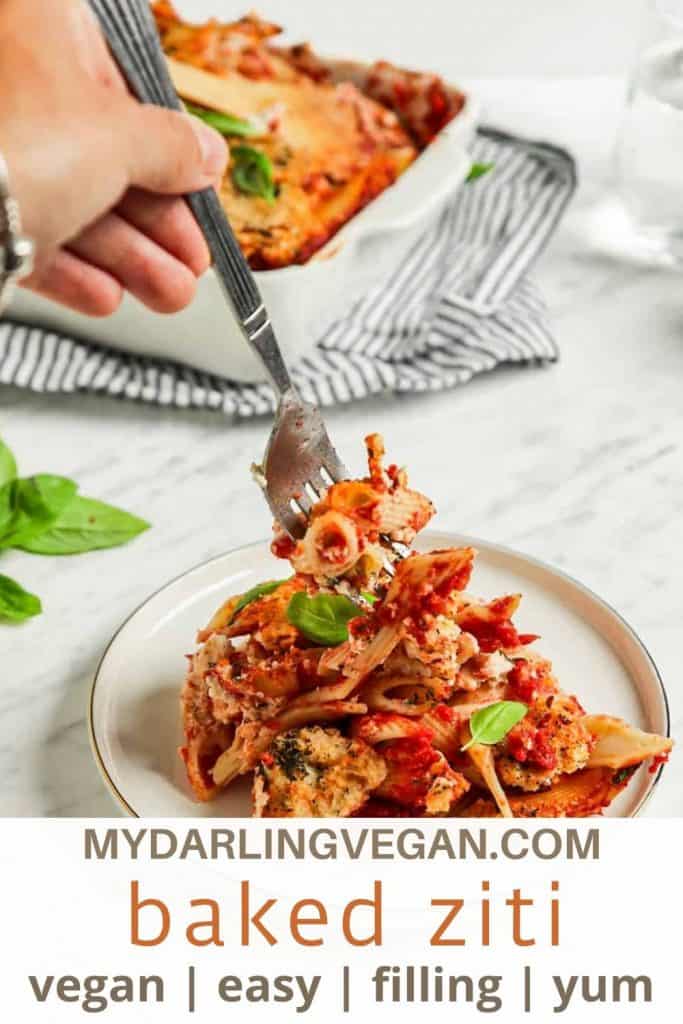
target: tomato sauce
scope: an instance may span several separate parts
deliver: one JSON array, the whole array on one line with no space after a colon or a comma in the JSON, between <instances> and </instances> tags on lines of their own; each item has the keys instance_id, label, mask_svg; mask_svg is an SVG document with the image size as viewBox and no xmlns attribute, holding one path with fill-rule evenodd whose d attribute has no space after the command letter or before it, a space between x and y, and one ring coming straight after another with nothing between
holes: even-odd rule
<instances>
[{"instance_id":1,"label":"tomato sauce","mask_svg":"<svg viewBox=\"0 0 683 1024\"><path fill-rule=\"evenodd\" d=\"M520 763L527 763L535 765L545 770L553 770L557 764L557 757L552 746L552 736L550 730L542 726L536 727L523 721L508 734L507 741L507 749L510 756Z\"/></svg>"},{"instance_id":2,"label":"tomato sauce","mask_svg":"<svg viewBox=\"0 0 683 1024\"><path fill-rule=\"evenodd\" d=\"M665 754L658 755L653 758L648 770L651 774L655 774L661 766L669 762L670 753L663 753Z\"/></svg>"},{"instance_id":3,"label":"tomato sauce","mask_svg":"<svg viewBox=\"0 0 683 1024\"><path fill-rule=\"evenodd\" d=\"M293 539L286 534L282 533L275 537L271 543L271 552L276 557L286 559L290 559L294 553L296 548L296 544Z\"/></svg>"},{"instance_id":4,"label":"tomato sauce","mask_svg":"<svg viewBox=\"0 0 683 1024\"><path fill-rule=\"evenodd\" d=\"M532 704L542 692L552 688L552 681L543 670L532 666L526 659L519 659L515 663L507 678L509 699L518 700L526 704Z\"/></svg>"},{"instance_id":5,"label":"tomato sauce","mask_svg":"<svg viewBox=\"0 0 683 1024\"><path fill-rule=\"evenodd\" d=\"M382 800L378 798L371 798L369 801L356 811L351 814L351 817L386 818L395 817L405 817L416 816L410 809L400 806L389 801Z\"/></svg>"}]
</instances>

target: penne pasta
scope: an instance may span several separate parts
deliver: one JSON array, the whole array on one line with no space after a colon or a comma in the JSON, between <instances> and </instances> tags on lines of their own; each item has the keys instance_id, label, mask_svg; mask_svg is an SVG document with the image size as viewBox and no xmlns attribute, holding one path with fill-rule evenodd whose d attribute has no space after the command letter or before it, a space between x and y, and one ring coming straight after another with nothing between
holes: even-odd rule
<instances>
[{"instance_id":1,"label":"penne pasta","mask_svg":"<svg viewBox=\"0 0 683 1024\"><path fill-rule=\"evenodd\" d=\"M537 636L519 632L513 620L522 596L514 593L486 602L467 593L476 553L470 546L407 555L388 572L380 535L409 540L434 512L429 500L409 488L405 471L384 466L382 438L367 437L369 476L332 485L313 508L304 537L295 544L275 525L274 553L289 558L295 575L261 584L224 602L198 637L199 647L191 657L181 700L186 741L181 751L190 785L198 800L211 800L239 775L252 774L254 813L260 816L387 814L430 816L572 817L599 814L627 784L641 764L660 765L672 749L671 739L646 733L615 717L586 714L576 697L562 690L549 661L531 647Z\"/></svg>"},{"instance_id":2,"label":"penne pasta","mask_svg":"<svg viewBox=\"0 0 683 1024\"><path fill-rule=\"evenodd\" d=\"M491 747L475 743L468 749L467 754L490 792L502 817L513 817L513 815L508 798L497 776L494 755Z\"/></svg>"},{"instance_id":3,"label":"penne pasta","mask_svg":"<svg viewBox=\"0 0 683 1024\"><path fill-rule=\"evenodd\" d=\"M444 694L445 686L439 679L426 676L388 676L380 675L362 686L358 694L372 711L392 712L410 717L419 717L427 713Z\"/></svg>"},{"instance_id":4,"label":"penne pasta","mask_svg":"<svg viewBox=\"0 0 683 1024\"><path fill-rule=\"evenodd\" d=\"M596 740L588 761L590 767L605 767L617 770L642 763L645 759L662 757L671 751L673 744L670 739L641 731L620 719L604 715L595 715L586 717L586 726Z\"/></svg>"},{"instance_id":5,"label":"penne pasta","mask_svg":"<svg viewBox=\"0 0 683 1024\"><path fill-rule=\"evenodd\" d=\"M365 714L358 717L352 722L350 729L351 733L354 737L372 745L393 740L426 736L431 740L432 733L421 721L394 713L386 713L382 712Z\"/></svg>"}]
</instances>

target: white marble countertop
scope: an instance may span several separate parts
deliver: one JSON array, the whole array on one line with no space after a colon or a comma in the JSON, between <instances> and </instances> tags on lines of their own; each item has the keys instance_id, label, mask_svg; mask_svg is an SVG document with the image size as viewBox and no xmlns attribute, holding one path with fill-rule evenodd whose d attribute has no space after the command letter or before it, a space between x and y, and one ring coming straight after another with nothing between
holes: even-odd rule
<instances>
[{"instance_id":1,"label":"white marble countertop","mask_svg":"<svg viewBox=\"0 0 683 1024\"><path fill-rule=\"evenodd\" d=\"M644 639L660 668L671 698L674 736L683 729L683 700L679 695L681 592L680 575L683 540L683 297L680 275L613 262L589 250L584 233L585 213L605 173L606 125L614 122L620 84L604 81L527 83L477 82L494 122L570 143L578 155L584 180L574 207L537 269L563 354L554 368L498 371L449 394L407 398L388 397L334 410L328 415L332 435L354 466L360 469L362 433L369 428L383 432L394 457L411 468L413 483L435 497L441 526L507 544L567 569L620 610ZM111 815L117 813L91 759L86 724L87 700L95 666L114 629L145 596L182 570L224 550L268 535L268 512L247 471L251 460L261 453L269 425L262 420L233 425L219 415L172 411L88 397L47 397L0 389L0 432L19 456L23 472L46 470L74 476L84 493L115 502L150 519L155 527L129 547L70 559L41 559L13 552L2 556L2 570L43 596L45 615L19 628L0 627L0 767L3 815ZM648 809L648 814L683 814L683 759L675 755Z\"/></svg>"}]
</instances>

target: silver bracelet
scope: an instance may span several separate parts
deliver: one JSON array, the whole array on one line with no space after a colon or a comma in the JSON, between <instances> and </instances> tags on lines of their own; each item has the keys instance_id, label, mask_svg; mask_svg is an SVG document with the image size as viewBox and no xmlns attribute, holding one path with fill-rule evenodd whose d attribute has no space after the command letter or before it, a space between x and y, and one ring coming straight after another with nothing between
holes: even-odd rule
<instances>
[{"instance_id":1,"label":"silver bracelet","mask_svg":"<svg viewBox=\"0 0 683 1024\"><path fill-rule=\"evenodd\" d=\"M0 154L0 313L7 306L16 282L29 275L33 269L34 243L21 233L21 222L18 204L10 192L8 170L4 159Z\"/></svg>"}]
</instances>

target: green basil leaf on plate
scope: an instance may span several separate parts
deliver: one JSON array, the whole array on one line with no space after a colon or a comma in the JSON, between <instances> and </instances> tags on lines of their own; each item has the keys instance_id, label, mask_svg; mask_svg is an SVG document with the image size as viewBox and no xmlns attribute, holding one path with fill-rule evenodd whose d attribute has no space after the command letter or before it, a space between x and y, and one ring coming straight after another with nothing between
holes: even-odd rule
<instances>
[{"instance_id":1,"label":"green basil leaf on plate","mask_svg":"<svg viewBox=\"0 0 683 1024\"><path fill-rule=\"evenodd\" d=\"M274 592L286 580L274 580L265 582L256 585L245 593L241 595L234 609L230 619L228 625L232 624L237 616L246 606L262 597Z\"/></svg>"},{"instance_id":2,"label":"green basil leaf on plate","mask_svg":"<svg viewBox=\"0 0 683 1024\"><path fill-rule=\"evenodd\" d=\"M493 169L494 165L492 162L486 163L479 163L475 162L471 166L470 170L465 180L466 183L473 181L487 174Z\"/></svg>"},{"instance_id":3,"label":"green basil leaf on plate","mask_svg":"<svg viewBox=\"0 0 683 1024\"><path fill-rule=\"evenodd\" d=\"M275 188L273 166L268 156L262 152L249 146L240 145L231 148L231 169L232 179L237 189L243 193L264 198L270 202L274 202L276 194Z\"/></svg>"},{"instance_id":4,"label":"green basil leaf on plate","mask_svg":"<svg viewBox=\"0 0 683 1024\"><path fill-rule=\"evenodd\" d=\"M256 125L245 120L219 111L212 110L198 106L189 102L185 102L185 106L188 112L197 117L223 135L229 137L248 137L259 134L259 129Z\"/></svg>"},{"instance_id":5,"label":"green basil leaf on plate","mask_svg":"<svg viewBox=\"0 0 683 1024\"><path fill-rule=\"evenodd\" d=\"M40 614L42 610L41 600L36 596L27 591L19 584L8 576L0 575L0 618L14 622L20 622Z\"/></svg>"},{"instance_id":6,"label":"green basil leaf on plate","mask_svg":"<svg viewBox=\"0 0 683 1024\"><path fill-rule=\"evenodd\" d=\"M300 590L292 596L288 605L287 614L288 621L298 629L302 634L315 643L325 646L336 646L348 640L348 621L365 613L356 604L344 595L320 594L312 597Z\"/></svg>"},{"instance_id":7,"label":"green basil leaf on plate","mask_svg":"<svg viewBox=\"0 0 683 1024\"><path fill-rule=\"evenodd\" d=\"M0 487L16 478L17 474L17 464L14 455L7 445L0 438Z\"/></svg>"},{"instance_id":8,"label":"green basil leaf on plate","mask_svg":"<svg viewBox=\"0 0 683 1024\"><path fill-rule=\"evenodd\" d=\"M48 474L38 474L29 478L11 481L3 490L0 500L0 548L4 548L22 545L53 525L63 510L77 493L77 485L67 478Z\"/></svg>"},{"instance_id":9,"label":"green basil leaf on plate","mask_svg":"<svg viewBox=\"0 0 683 1024\"><path fill-rule=\"evenodd\" d=\"M472 716L469 723L471 738L462 748L463 752L474 744L493 745L501 741L525 716L528 710L527 705L520 702L510 701L498 701L475 712Z\"/></svg>"},{"instance_id":10,"label":"green basil leaf on plate","mask_svg":"<svg viewBox=\"0 0 683 1024\"><path fill-rule=\"evenodd\" d=\"M90 498L75 496L46 530L28 537L18 545L25 551L35 554L48 555L73 555L95 550L111 548L124 544L149 528L148 522L113 506Z\"/></svg>"}]
</instances>

